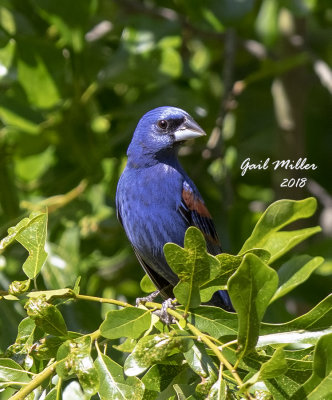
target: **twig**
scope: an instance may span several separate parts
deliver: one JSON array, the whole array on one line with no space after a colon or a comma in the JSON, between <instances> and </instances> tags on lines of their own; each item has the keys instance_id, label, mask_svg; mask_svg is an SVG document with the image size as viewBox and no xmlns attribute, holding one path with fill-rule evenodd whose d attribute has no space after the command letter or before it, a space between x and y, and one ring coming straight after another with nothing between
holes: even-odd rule
<instances>
[{"instance_id":1,"label":"twig","mask_svg":"<svg viewBox=\"0 0 332 400\"><path fill-rule=\"evenodd\" d=\"M63 207L75 199L82 194L85 190L87 186L87 182L84 178L78 185L68 192L64 194L60 195L56 195L48 198L44 200L37 204L32 203L27 201L22 201L20 205L22 207L33 211L41 209L47 207L49 213L53 212L59 208Z\"/></svg>"},{"instance_id":2,"label":"twig","mask_svg":"<svg viewBox=\"0 0 332 400\"><path fill-rule=\"evenodd\" d=\"M123 307L134 307L134 306L130 304L119 300L103 298L92 296L77 294L76 293L74 299L92 301L101 303L105 303L117 305Z\"/></svg>"},{"instance_id":3,"label":"twig","mask_svg":"<svg viewBox=\"0 0 332 400\"><path fill-rule=\"evenodd\" d=\"M34 379L29 383L25 386L20 389L17 393L12 396L11 396L9 400L24 400L32 391L38 387L47 379L54 373L56 366L58 362L54 362L40 373L34 377Z\"/></svg>"}]
</instances>

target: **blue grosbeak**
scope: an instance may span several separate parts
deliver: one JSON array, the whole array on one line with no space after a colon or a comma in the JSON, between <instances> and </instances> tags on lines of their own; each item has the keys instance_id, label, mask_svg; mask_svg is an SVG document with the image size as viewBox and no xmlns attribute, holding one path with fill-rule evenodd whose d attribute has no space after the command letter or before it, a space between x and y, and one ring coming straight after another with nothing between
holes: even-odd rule
<instances>
[{"instance_id":1,"label":"blue grosbeak","mask_svg":"<svg viewBox=\"0 0 332 400\"><path fill-rule=\"evenodd\" d=\"M189 226L195 226L201 230L205 237L208 252L213 255L221 254L221 247L212 218L198 190L179 163L177 154L180 145L186 140L206 135L202 129L187 112L175 107L159 107L148 112L142 117L137 126L127 152L128 159L127 164L120 178L117 189L116 198L117 214L138 259L143 268L165 299L174 297L172 290L179 280L177 276L167 264L163 251L164 244L171 241L183 247L185 232ZM209 304L216 305L233 312L232 305L227 292L220 290L214 294Z\"/></svg>"}]
</instances>

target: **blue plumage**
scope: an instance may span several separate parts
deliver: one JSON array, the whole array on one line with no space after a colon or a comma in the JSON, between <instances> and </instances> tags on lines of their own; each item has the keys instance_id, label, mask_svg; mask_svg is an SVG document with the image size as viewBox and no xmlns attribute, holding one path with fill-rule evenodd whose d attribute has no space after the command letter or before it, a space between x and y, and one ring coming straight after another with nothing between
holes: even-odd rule
<instances>
[{"instance_id":1,"label":"blue plumage","mask_svg":"<svg viewBox=\"0 0 332 400\"><path fill-rule=\"evenodd\" d=\"M214 255L221 253L221 248L213 222L210 215L198 190L179 163L177 155L179 145L185 140L205 135L205 133L189 114L179 108L171 107L159 107L148 112L140 119L127 152L128 159L127 165L120 178L117 189L116 199L117 213L139 261L146 272L160 291L164 298L173 297L172 289L178 283L178 278L168 265L163 254L163 247L165 243L170 242L183 246L185 232L189 226L196 226L202 231L206 239L208 251ZM213 303L229 310L233 310L227 292L220 291L212 297Z\"/></svg>"}]
</instances>

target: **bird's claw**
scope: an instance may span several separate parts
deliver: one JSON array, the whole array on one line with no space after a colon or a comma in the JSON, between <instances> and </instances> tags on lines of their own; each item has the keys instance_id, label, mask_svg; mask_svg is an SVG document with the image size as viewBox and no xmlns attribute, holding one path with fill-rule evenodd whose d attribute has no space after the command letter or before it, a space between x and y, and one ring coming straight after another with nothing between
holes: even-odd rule
<instances>
[{"instance_id":1,"label":"bird's claw","mask_svg":"<svg viewBox=\"0 0 332 400\"><path fill-rule=\"evenodd\" d=\"M153 313L158 316L163 323L167 325L173 324L177 321L167 312L167 308L174 309L174 299L170 298L164 301L163 301L161 309L159 310L154 311ZM137 308L140 304L144 304L147 302L152 302L160 293L158 290L154 292L153 292L149 295L145 297L137 298L136 301L136 306Z\"/></svg>"},{"instance_id":2,"label":"bird's claw","mask_svg":"<svg viewBox=\"0 0 332 400\"><path fill-rule=\"evenodd\" d=\"M174 305L173 303L174 299L170 298L166 300L162 303L162 305L161 310L159 310L155 311L155 313L160 319L164 324L168 325L176 323L176 322L175 318L170 315L167 311L168 308L173 309L174 309Z\"/></svg>"},{"instance_id":3,"label":"bird's claw","mask_svg":"<svg viewBox=\"0 0 332 400\"><path fill-rule=\"evenodd\" d=\"M147 302L151 302L158 296L160 292L157 290L156 290L149 295L144 297L140 297L136 299L136 307L137 307L141 304L145 304Z\"/></svg>"}]
</instances>

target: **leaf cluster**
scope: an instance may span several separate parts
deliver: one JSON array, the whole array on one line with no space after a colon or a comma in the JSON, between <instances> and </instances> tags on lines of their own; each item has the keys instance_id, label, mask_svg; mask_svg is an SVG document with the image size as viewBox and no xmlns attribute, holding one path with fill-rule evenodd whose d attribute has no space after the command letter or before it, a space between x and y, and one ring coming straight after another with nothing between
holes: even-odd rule
<instances>
[{"instance_id":1,"label":"leaf cluster","mask_svg":"<svg viewBox=\"0 0 332 400\"><path fill-rule=\"evenodd\" d=\"M187 230L183 248L171 243L165 244L165 255L170 266L179 275L179 282L174 291L177 305L167 309L174 322L165 326L155 312L163 307L160 303L148 302L136 307L119 300L89 296L80 293L79 282L72 288L37 291L29 287L45 263L46 212L34 214L9 229L8 234L0 243L2 250L16 240L28 249L29 255L22 268L29 280L21 282L14 282L3 296L2 302L22 301L27 315L19 324L16 340L0 358L0 386L6 391L14 391L11 400L34 398L33 390L43 394L47 400L60 398L79 389L82 398L121 399L155 400L168 399L284 399L327 399L330 392L332 345L332 297L328 296L307 313L290 321L276 324L262 321L269 305L306 280L323 261L321 257L303 255L287 258L286 253L297 244L319 231L319 227L290 230L282 229L299 218L309 218L317 208L314 197L299 201L281 200L274 203L266 210L238 254L221 254L214 257L207 253L203 234L193 226ZM79 301L103 302L118 306L107 313L104 320L94 332L85 334L68 329L63 312L65 304ZM236 314L205 304L217 289L228 289ZM117 361L114 357L114 352L123 355ZM74 387L73 377L79 382L79 387ZM145 281L145 287L151 285Z\"/></svg>"}]
</instances>

